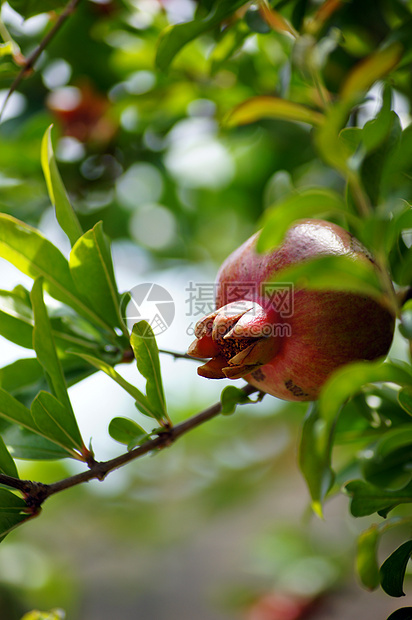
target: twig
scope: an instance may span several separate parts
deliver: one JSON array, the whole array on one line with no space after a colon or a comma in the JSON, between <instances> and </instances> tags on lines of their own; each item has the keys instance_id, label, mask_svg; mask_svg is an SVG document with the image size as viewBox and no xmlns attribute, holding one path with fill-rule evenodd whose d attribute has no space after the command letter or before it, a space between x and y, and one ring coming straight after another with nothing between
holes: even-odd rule
<instances>
[{"instance_id":1,"label":"twig","mask_svg":"<svg viewBox=\"0 0 412 620\"><path fill-rule=\"evenodd\" d=\"M218 402L188 419L159 433L155 438L149 440L132 450L107 461L93 463L89 469L51 484L45 484L33 481L19 479L0 473L0 484L10 487L22 492L28 508L36 515L41 505L49 496L94 479L102 480L111 472L136 459L150 452L170 446L180 437L195 428L218 415L221 411L222 405ZM251 385L247 385L241 389L247 396L260 391Z\"/></svg>"},{"instance_id":2,"label":"twig","mask_svg":"<svg viewBox=\"0 0 412 620\"><path fill-rule=\"evenodd\" d=\"M58 18L54 25L45 36L37 47L26 59L22 68L11 85L0 111L0 121L7 104L11 96L16 90L24 78L31 70L41 54L74 11L81 0L70 0Z\"/></svg>"},{"instance_id":3,"label":"twig","mask_svg":"<svg viewBox=\"0 0 412 620\"><path fill-rule=\"evenodd\" d=\"M172 356L176 359L185 359L197 361L205 361L205 359L196 357L190 356L186 353L181 353L163 349L159 349L159 353L166 354Z\"/></svg>"}]
</instances>

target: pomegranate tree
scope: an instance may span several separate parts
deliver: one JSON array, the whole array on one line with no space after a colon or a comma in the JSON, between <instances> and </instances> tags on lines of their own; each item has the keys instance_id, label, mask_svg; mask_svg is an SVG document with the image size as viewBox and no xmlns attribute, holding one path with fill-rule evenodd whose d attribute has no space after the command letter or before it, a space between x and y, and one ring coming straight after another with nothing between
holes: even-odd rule
<instances>
[{"instance_id":1,"label":"pomegranate tree","mask_svg":"<svg viewBox=\"0 0 412 620\"><path fill-rule=\"evenodd\" d=\"M322 386L331 373L341 365L358 360L373 360L387 354L393 337L394 315L374 298L357 293L332 290L311 290L282 283L281 288L271 285L271 280L288 267L323 256L344 256L370 265L375 270L379 269L369 251L351 234L339 226L322 220L300 220L289 229L282 243L271 252L260 254L256 251L257 234L253 236L227 258L217 274L216 310L199 321L195 329L196 339L187 351L191 356L211 359L197 369L200 375L209 378L242 378L263 391L285 400L307 401L316 399Z\"/></svg>"}]
</instances>

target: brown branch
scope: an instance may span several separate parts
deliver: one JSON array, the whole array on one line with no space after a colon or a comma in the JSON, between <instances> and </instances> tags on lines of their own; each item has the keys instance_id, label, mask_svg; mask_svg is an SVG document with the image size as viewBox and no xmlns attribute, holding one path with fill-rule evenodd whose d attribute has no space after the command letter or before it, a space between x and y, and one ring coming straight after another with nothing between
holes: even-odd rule
<instances>
[{"instance_id":1,"label":"brown branch","mask_svg":"<svg viewBox=\"0 0 412 620\"><path fill-rule=\"evenodd\" d=\"M11 85L4 102L0 111L0 121L7 104L11 96L16 90L26 75L30 73L41 54L61 28L65 22L75 10L81 0L70 0L56 21L53 27L48 32L34 51L26 59L20 71Z\"/></svg>"},{"instance_id":2,"label":"brown branch","mask_svg":"<svg viewBox=\"0 0 412 620\"><path fill-rule=\"evenodd\" d=\"M205 359L196 357L190 356L186 353L181 353L163 349L159 349L159 353L170 355L176 359L186 359L194 361L205 361Z\"/></svg>"},{"instance_id":3,"label":"brown branch","mask_svg":"<svg viewBox=\"0 0 412 620\"><path fill-rule=\"evenodd\" d=\"M207 421L217 416L222 410L221 402L218 402L208 408L180 423L165 430L159 431L158 435L132 450L110 460L102 462L95 462L88 470L53 483L47 484L26 480L22 480L0 473L0 484L13 488L22 492L28 507L36 514L42 503L50 496L64 490L89 481L93 479L103 480L109 473L146 454L172 445L178 438ZM247 385L241 389L247 396L259 391L251 385Z\"/></svg>"}]
</instances>

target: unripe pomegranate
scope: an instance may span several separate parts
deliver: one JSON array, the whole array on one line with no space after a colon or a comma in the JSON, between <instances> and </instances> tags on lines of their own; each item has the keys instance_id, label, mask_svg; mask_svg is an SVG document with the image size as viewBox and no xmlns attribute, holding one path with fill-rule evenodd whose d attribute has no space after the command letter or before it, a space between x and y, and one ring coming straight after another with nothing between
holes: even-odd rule
<instances>
[{"instance_id":1,"label":"unripe pomegranate","mask_svg":"<svg viewBox=\"0 0 412 620\"><path fill-rule=\"evenodd\" d=\"M257 233L228 257L217 274L216 310L196 323L195 333L196 339L187 351L192 357L213 358L198 369L198 374L208 378L243 378L258 389L285 400L309 401L317 399L322 386L333 371L344 364L358 360L373 360L387 354L393 337L394 317L390 310L371 297L351 292L306 289L283 285L279 288L270 284L271 278L289 266L326 255L343 256L366 263L379 270L367 249L351 234L337 225L321 220L300 220L289 229L281 245L265 255L256 252Z\"/></svg>"}]
</instances>

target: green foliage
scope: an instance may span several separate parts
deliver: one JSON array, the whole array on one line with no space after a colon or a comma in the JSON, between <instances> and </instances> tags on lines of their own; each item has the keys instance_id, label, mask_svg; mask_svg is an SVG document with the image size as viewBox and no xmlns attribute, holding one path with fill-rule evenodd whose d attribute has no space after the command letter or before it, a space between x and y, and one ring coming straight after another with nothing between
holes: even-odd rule
<instances>
[{"instance_id":1,"label":"green foliage","mask_svg":"<svg viewBox=\"0 0 412 620\"><path fill-rule=\"evenodd\" d=\"M0 82L8 90L23 64L24 81L16 84L25 108L0 124L0 256L34 281L31 293L21 285L0 292L0 335L33 355L10 363L0 370L0 473L18 479L15 459L45 460L74 458L93 465L93 456L81 436L67 388L100 370L132 398L139 412L162 429L143 430L138 420L118 415L109 422L108 435L130 450L173 425L165 402L179 413L193 410L186 404L171 406L153 329L142 320L129 331L124 318L130 295L118 289L109 238L136 241L142 246L138 264L133 265L138 281L145 281L144 270L171 268L206 258L219 262L259 226L259 250L263 252L279 244L294 220L322 216L345 227L374 253L379 272L340 257L325 256L282 272L281 279L314 289L350 291L372 296L395 312L400 321L391 362L360 362L340 369L326 382L318 402L309 406L302 425L299 462L316 513L323 516L324 502L342 489L348 495L352 517L373 516L374 522L358 539L357 569L363 586L372 590L380 584L390 596L401 596L412 543L404 542L379 568L378 547L384 532L408 524L412 492L412 374L409 355L412 338L412 251L410 237L412 226L412 132L410 122L412 95L410 74L412 17L410 2L365 2L360 15L358 2L237 2L202 0L187 22L171 17L166 3L155 3L149 11L137 2L79 3L29 76L24 59L51 27L67 2L14 0L8 3L24 20L43 13L45 21L36 34L0 21ZM214 503L229 502L254 486L256 470L220 472ZM25 499L0 488L0 537L31 517ZM234 414L237 405L251 402L242 390L230 384L221 393L221 413ZM115 369L117 363L131 361L133 356L145 387L143 392ZM52 211L65 241L52 243L42 231ZM411 618L410 608L402 608L390 615L390 620ZM282 411L302 413L298 406L276 405ZM60 107L70 85L73 101ZM52 147L51 128L54 123L56 148ZM35 612L32 618L59 617ZM71 251L60 250L69 239Z\"/></svg>"}]
</instances>

